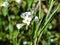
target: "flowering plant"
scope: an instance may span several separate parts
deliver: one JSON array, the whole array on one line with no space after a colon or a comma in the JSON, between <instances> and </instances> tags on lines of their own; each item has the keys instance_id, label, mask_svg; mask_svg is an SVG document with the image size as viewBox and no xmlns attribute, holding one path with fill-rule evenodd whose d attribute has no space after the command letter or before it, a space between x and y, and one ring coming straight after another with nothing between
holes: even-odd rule
<instances>
[{"instance_id":1,"label":"flowering plant","mask_svg":"<svg viewBox=\"0 0 60 45\"><path fill-rule=\"evenodd\" d=\"M10 45L8 44L13 45L40 45L41 42L42 45L46 45L44 44L49 45L51 44L52 41L52 43L57 40L58 40L58 38L54 39L53 36L54 38L53 32L48 31L53 29L53 25L57 24L55 22L57 21L55 19L53 20L54 15L55 17L55 13L57 13L60 5L58 3L58 7L57 5L56 8L53 7L55 3L55 0L48 0L48 1L49 2L47 6L46 4L47 8L47 10L44 4L44 2L45 2L47 1L36 0L33 1L33 0L28 1L30 0L10 0L12 1L8 0L5 0L4 2L3 0L0 6L0 32L1 36L0 34L0 40L7 42L7 44L5 45ZM57 35L56 37L58 37ZM52 10L53 9L55 10ZM54 33L55 35L55 32Z\"/></svg>"}]
</instances>

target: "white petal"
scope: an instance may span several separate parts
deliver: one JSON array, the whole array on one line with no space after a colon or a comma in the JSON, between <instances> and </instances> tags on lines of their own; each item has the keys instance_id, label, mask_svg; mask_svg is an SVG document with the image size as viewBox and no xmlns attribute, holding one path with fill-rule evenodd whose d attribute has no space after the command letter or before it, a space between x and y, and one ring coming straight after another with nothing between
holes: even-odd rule
<instances>
[{"instance_id":1,"label":"white petal","mask_svg":"<svg viewBox=\"0 0 60 45\"><path fill-rule=\"evenodd\" d=\"M27 43L27 41L25 41L24 40L23 45L26 45Z\"/></svg>"},{"instance_id":2,"label":"white petal","mask_svg":"<svg viewBox=\"0 0 60 45\"><path fill-rule=\"evenodd\" d=\"M16 26L19 30L22 26L22 24L16 24Z\"/></svg>"},{"instance_id":3,"label":"white petal","mask_svg":"<svg viewBox=\"0 0 60 45\"><path fill-rule=\"evenodd\" d=\"M38 15L37 17L36 15L34 21L39 21Z\"/></svg>"},{"instance_id":4,"label":"white petal","mask_svg":"<svg viewBox=\"0 0 60 45\"><path fill-rule=\"evenodd\" d=\"M31 12L26 12L25 11L26 15L30 16L28 15L32 15Z\"/></svg>"},{"instance_id":5,"label":"white petal","mask_svg":"<svg viewBox=\"0 0 60 45\"><path fill-rule=\"evenodd\" d=\"M55 39L50 39L51 42L55 41L53 40Z\"/></svg>"},{"instance_id":6,"label":"white petal","mask_svg":"<svg viewBox=\"0 0 60 45\"><path fill-rule=\"evenodd\" d=\"M32 19L32 17L25 16L27 17L23 18L28 21L31 21Z\"/></svg>"},{"instance_id":7,"label":"white petal","mask_svg":"<svg viewBox=\"0 0 60 45\"><path fill-rule=\"evenodd\" d=\"M25 12L24 14L23 12L21 15L21 18L25 18L26 16Z\"/></svg>"},{"instance_id":8,"label":"white petal","mask_svg":"<svg viewBox=\"0 0 60 45\"><path fill-rule=\"evenodd\" d=\"M22 1L23 0L16 0L16 2L20 4Z\"/></svg>"},{"instance_id":9,"label":"white petal","mask_svg":"<svg viewBox=\"0 0 60 45\"><path fill-rule=\"evenodd\" d=\"M28 27L30 24L30 22L27 22Z\"/></svg>"},{"instance_id":10,"label":"white petal","mask_svg":"<svg viewBox=\"0 0 60 45\"><path fill-rule=\"evenodd\" d=\"M32 20L31 12L26 12L21 14L21 18L25 19L22 21L22 22L28 25L29 25L31 20Z\"/></svg>"},{"instance_id":11,"label":"white petal","mask_svg":"<svg viewBox=\"0 0 60 45\"><path fill-rule=\"evenodd\" d=\"M27 23L27 20L24 20L21 22L26 23Z\"/></svg>"},{"instance_id":12,"label":"white petal","mask_svg":"<svg viewBox=\"0 0 60 45\"><path fill-rule=\"evenodd\" d=\"M24 23L28 25L30 24L30 21L27 20L23 20L23 24Z\"/></svg>"},{"instance_id":13,"label":"white petal","mask_svg":"<svg viewBox=\"0 0 60 45\"><path fill-rule=\"evenodd\" d=\"M28 18L28 21L31 21L32 19L33 18Z\"/></svg>"},{"instance_id":14,"label":"white petal","mask_svg":"<svg viewBox=\"0 0 60 45\"><path fill-rule=\"evenodd\" d=\"M21 18L31 17L32 13L31 15L31 12L26 12L21 14Z\"/></svg>"}]
</instances>

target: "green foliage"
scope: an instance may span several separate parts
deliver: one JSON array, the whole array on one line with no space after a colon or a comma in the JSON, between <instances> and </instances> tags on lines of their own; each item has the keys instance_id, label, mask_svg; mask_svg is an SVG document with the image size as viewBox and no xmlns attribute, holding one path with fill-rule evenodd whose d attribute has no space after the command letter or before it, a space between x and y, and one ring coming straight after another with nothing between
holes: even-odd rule
<instances>
[{"instance_id":1,"label":"green foliage","mask_svg":"<svg viewBox=\"0 0 60 45\"><path fill-rule=\"evenodd\" d=\"M60 5L58 1L57 0L58 4L56 7L54 4L57 2L54 0L48 0L49 4L47 5L43 4L47 7L48 12L46 13L45 13L43 8L40 6L42 6L42 2L43 3L47 1L43 1L39 2L39 0L22 0L22 2L20 3L16 2L16 0L11 1L13 0L8 0L6 1L10 4L7 6L2 6L2 5L5 1L4 0L0 0L0 42L2 39L2 44L5 40L6 43L6 40L8 45L9 45L8 42L9 40L10 45L13 45L11 44L16 45L25 45L23 44L28 45L40 45L39 43L41 43L41 45L47 45L51 45L53 43L57 45L59 44L57 43L60 37L60 35L59 37L60 33L56 32L54 28L55 24L56 26L57 21L55 17L55 16L60 10L58 10L60 7ZM39 20L37 22L37 18L35 21L35 17L37 16ZM55 8L53 7L55 6ZM41 7L41 11L40 9ZM40 4L41 2L41 5Z\"/></svg>"},{"instance_id":2,"label":"green foliage","mask_svg":"<svg viewBox=\"0 0 60 45\"><path fill-rule=\"evenodd\" d=\"M8 15L8 8L3 8L2 12L4 16Z\"/></svg>"}]
</instances>

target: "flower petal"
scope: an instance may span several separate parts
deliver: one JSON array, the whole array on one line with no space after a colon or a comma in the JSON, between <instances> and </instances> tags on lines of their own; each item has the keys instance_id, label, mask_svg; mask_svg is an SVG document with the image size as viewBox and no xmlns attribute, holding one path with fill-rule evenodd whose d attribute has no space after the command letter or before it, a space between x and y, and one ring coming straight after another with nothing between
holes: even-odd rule
<instances>
[{"instance_id":1,"label":"flower petal","mask_svg":"<svg viewBox=\"0 0 60 45\"><path fill-rule=\"evenodd\" d=\"M19 30L22 26L22 24L16 24L16 26Z\"/></svg>"},{"instance_id":2,"label":"flower petal","mask_svg":"<svg viewBox=\"0 0 60 45\"><path fill-rule=\"evenodd\" d=\"M37 17L36 15L34 21L39 21L38 15Z\"/></svg>"}]
</instances>

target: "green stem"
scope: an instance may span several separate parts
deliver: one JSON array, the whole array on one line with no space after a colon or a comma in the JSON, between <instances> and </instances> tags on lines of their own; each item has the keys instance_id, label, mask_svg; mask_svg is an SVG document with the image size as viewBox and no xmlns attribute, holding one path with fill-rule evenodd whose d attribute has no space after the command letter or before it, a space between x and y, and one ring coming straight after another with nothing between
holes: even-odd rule
<instances>
[{"instance_id":1,"label":"green stem","mask_svg":"<svg viewBox=\"0 0 60 45\"><path fill-rule=\"evenodd\" d=\"M53 12L45 23L41 30L38 32L38 36L41 34L41 33L45 28L50 21L56 11L58 10L59 6L58 4L57 9L53 10L55 11ZM43 33L42 32L42 34L43 34ZM40 38L38 38L38 39L39 39Z\"/></svg>"},{"instance_id":2,"label":"green stem","mask_svg":"<svg viewBox=\"0 0 60 45\"><path fill-rule=\"evenodd\" d=\"M48 18L52 8L54 3L54 1L52 0L50 6L49 10L47 14L46 19L47 21L47 17Z\"/></svg>"}]
</instances>

